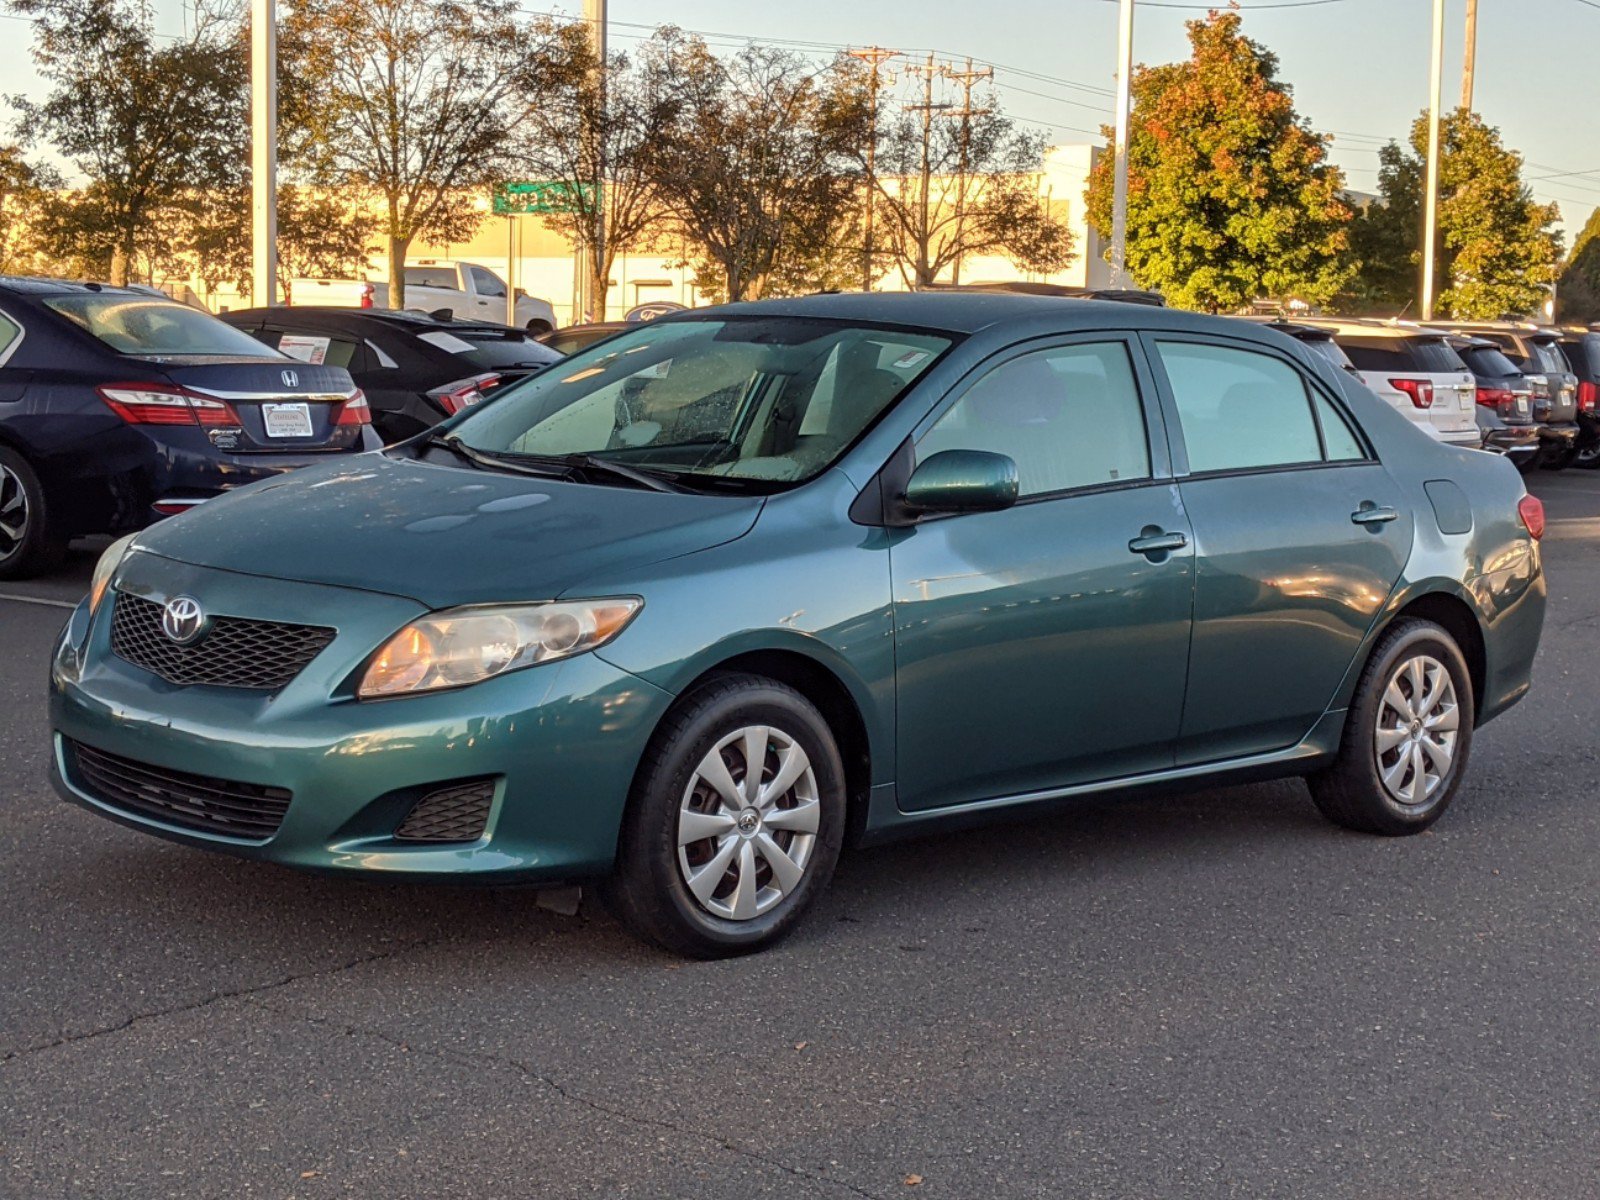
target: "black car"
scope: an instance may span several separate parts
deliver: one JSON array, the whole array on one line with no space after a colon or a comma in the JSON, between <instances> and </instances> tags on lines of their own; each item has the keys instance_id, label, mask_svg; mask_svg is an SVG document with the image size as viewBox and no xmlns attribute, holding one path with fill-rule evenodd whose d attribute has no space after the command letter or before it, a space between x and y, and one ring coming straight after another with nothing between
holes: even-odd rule
<instances>
[{"instance_id":1,"label":"black car","mask_svg":"<svg viewBox=\"0 0 1600 1200\"><path fill-rule=\"evenodd\" d=\"M638 322L620 321L606 321L570 326L543 334L539 339L545 346L565 356L571 355L615 334L636 328Z\"/></svg>"},{"instance_id":2,"label":"black car","mask_svg":"<svg viewBox=\"0 0 1600 1200\"><path fill-rule=\"evenodd\" d=\"M23 578L49 569L74 536L132 531L229 490L326 457L379 447L365 399L345 369L291 361L204 312L146 292L89 283L0 276L0 578Z\"/></svg>"},{"instance_id":3,"label":"black car","mask_svg":"<svg viewBox=\"0 0 1600 1200\"><path fill-rule=\"evenodd\" d=\"M1506 454L1520 469L1526 471L1534 464L1540 449L1542 432L1533 418L1533 389L1527 378L1493 341L1474 337L1454 336L1449 341L1473 373L1477 383L1476 401L1478 425L1483 434L1485 448Z\"/></svg>"},{"instance_id":4,"label":"black car","mask_svg":"<svg viewBox=\"0 0 1600 1200\"><path fill-rule=\"evenodd\" d=\"M1561 349L1559 332L1525 322L1503 321L1499 322L1458 323L1451 326L1453 332L1492 341L1527 378L1533 390L1534 418L1543 428L1543 443L1539 458L1542 466L1556 471L1572 464L1576 457L1579 429L1576 418L1578 380Z\"/></svg>"},{"instance_id":5,"label":"black car","mask_svg":"<svg viewBox=\"0 0 1600 1200\"><path fill-rule=\"evenodd\" d=\"M409 310L366 310L349 308L298 306L241 310L224 314L222 319L292 357L337 365L347 369L368 397L376 429L386 443L405 440L487 397L495 388L527 376L561 359L562 354L539 343L530 332L503 325L459 321Z\"/></svg>"},{"instance_id":6,"label":"black car","mask_svg":"<svg viewBox=\"0 0 1600 1200\"><path fill-rule=\"evenodd\" d=\"M1562 328L1560 336L1560 345L1577 379L1577 418L1579 434L1573 465L1592 469L1600 467L1600 326Z\"/></svg>"}]
</instances>

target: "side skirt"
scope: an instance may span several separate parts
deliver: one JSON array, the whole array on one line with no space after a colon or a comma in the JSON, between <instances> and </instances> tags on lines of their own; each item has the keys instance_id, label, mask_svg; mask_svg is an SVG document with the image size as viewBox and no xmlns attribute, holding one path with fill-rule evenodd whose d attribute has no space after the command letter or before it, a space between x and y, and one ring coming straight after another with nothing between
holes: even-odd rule
<instances>
[{"instance_id":1,"label":"side skirt","mask_svg":"<svg viewBox=\"0 0 1600 1200\"><path fill-rule=\"evenodd\" d=\"M869 846L1006 819L1048 814L1075 800L1112 794L1139 796L1190 791L1197 788L1307 775L1327 764L1338 751L1346 719L1346 709L1327 712L1300 743L1280 751L1050 790L991 798L927 811L905 812L899 808L894 784L878 785L869 793L865 823L854 845Z\"/></svg>"}]
</instances>

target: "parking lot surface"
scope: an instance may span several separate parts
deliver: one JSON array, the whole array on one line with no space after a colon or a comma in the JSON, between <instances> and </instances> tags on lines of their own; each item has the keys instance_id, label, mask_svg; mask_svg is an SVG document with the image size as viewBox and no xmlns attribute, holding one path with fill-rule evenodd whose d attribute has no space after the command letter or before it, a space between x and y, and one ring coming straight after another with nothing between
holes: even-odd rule
<instances>
[{"instance_id":1,"label":"parking lot surface","mask_svg":"<svg viewBox=\"0 0 1600 1200\"><path fill-rule=\"evenodd\" d=\"M1298 782L1218 789L1160 800L1089 800L1060 815L849 855L810 923L773 952L727 963L683 963L636 944L593 905L572 918L537 909L529 892L402 887L317 878L187 849L128 831L57 801L48 786L44 681L49 645L93 566L87 552L53 580L0 586L0 872L0 1195L23 1197L1124 1197L1581 1197L1600 1194L1600 776L1600 473L1573 471L1531 480L1547 505L1550 614L1532 697L1479 734L1468 779L1452 809L1428 835L1394 841L1345 833L1321 820Z\"/></svg>"}]
</instances>

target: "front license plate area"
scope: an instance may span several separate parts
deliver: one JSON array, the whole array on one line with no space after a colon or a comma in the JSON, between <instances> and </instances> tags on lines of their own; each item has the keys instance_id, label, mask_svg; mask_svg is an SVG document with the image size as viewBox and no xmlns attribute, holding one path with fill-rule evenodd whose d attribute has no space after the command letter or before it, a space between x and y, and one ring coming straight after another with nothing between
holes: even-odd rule
<instances>
[{"instance_id":1,"label":"front license plate area","mask_svg":"<svg viewBox=\"0 0 1600 1200\"><path fill-rule=\"evenodd\" d=\"M305 438L313 436L309 405L305 403L269 403L262 406L265 431L269 438Z\"/></svg>"}]
</instances>

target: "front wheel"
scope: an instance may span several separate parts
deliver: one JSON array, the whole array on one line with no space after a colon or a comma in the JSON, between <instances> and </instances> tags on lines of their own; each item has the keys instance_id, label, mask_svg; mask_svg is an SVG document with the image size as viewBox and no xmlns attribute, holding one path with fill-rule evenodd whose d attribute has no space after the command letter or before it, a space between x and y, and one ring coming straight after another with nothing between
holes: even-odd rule
<instances>
[{"instance_id":1,"label":"front wheel","mask_svg":"<svg viewBox=\"0 0 1600 1200\"><path fill-rule=\"evenodd\" d=\"M765 948L792 930L831 877L842 844L847 804L843 769L836 743L823 716L802 695L782 684L750 674L719 677L686 697L666 719L645 754L624 819L614 871L602 893L629 930L672 951L699 958L725 957Z\"/></svg>"},{"instance_id":2,"label":"front wheel","mask_svg":"<svg viewBox=\"0 0 1600 1200\"><path fill-rule=\"evenodd\" d=\"M1453 798L1467 765L1475 719L1474 700L1465 660L1452 636L1437 624L1416 619L1398 621L1382 636L1359 682L1334 765L1307 780L1315 804L1332 822L1359 831L1392 836L1421 832L1441 816Z\"/></svg>"}]
</instances>

